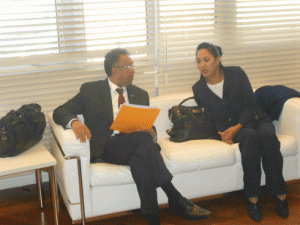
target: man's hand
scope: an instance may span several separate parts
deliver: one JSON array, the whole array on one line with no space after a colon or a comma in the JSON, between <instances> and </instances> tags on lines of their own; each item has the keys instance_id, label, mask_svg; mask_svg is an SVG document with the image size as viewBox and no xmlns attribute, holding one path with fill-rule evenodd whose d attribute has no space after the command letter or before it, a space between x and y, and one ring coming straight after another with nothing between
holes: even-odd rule
<instances>
[{"instance_id":1,"label":"man's hand","mask_svg":"<svg viewBox=\"0 0 300 225\"><path fill-rule=\"evenodd\" d=\"M76 139L80 140L81 143L85 143L87 139L88 140L90 141L91 137L91 135L90 131L87 126L80 121L79 120L75 120L71 122L71 127L75 134L76 138Z\"/></svg>"},{"instance_id":2,"label":"man's hand","mask_svg":"<svg viewBox=\"0 0 300 225\"><path fill-rule=\"evenodd\" d=\"M139 130L136 131L139 131L146 132L150 133L150 134L152 137L153 139L155 135L155 131L152 129L143 128Z\"/></svg>"},{"instance_id":3,"label":"man's hand","mask_svg":"<svg viewBox=\"0 0 300 225\"><path fill-rule=\"evenodd\" d=\"M229 128L223 132L217 132L221 135L222 141L224 141L226 143L230 144L234 144L234 140L233 142L235 136L242 127L242 125L240 124L237 125Z\"/></svg>"}]
</instances>

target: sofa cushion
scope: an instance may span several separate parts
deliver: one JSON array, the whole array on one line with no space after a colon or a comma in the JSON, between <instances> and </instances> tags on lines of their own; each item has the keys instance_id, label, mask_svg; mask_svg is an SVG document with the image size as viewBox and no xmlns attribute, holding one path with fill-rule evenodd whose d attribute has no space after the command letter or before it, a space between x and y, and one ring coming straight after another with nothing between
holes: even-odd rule
<instances>
[{"instance_id":1,"label":"sofa cushion","mask_svg":"<svg viewBox=\"0 0 300 225\"><path fill-rule=\"evenodd\" d=\"M220 141L207 139L205 140L195 140L179 143L172 142L167 138L163 138L158 141L162 149L161 153L168 168L172 174L184 173L193 171L229 166L241 161L241 158L238 144L230 145ZM134 182L128 166L117 165L105 163L95 163L90 165L90 186L102 186L117 185L130 184ZM293 137L285 135L277 135L281 143L281 150L283 157L291 156L297 154L297 145L295 140Z\"/></svg>"},{"instance_id":2,"label":"sofa cushion","mask_svg":"<svg viewBox=\"0 0 300 225\"><path fill-rule=\"evenodd\" d=\"M185 142L179 143L172 142L167 138L163 138L158 141L161 147L162 155L164 156L166 164L172 174L183 173L193 171L215 168L233 165L236 161L234 148L230 145L220 141L207 139L203 140L193 140Z\"/></svg>"},{"instance_id":3,"label":"sofa cushion","mask_svg":"<svg viewBox=\"0 0 300 225\"><path fill-rule=\"evenodd\" d=\"M129 166L118 165L106 163L92 163L94 164L90 164L90 185L93 186L104 186L129 184L134 183Z\"/></svg>"},{"instance_id":4,"label":"sofa cushion","mask_svg":"<svg viewBox=\"0 0 300 225\"><path fill-rule=\"evenodd\" d=\"M182 173L199 170L221 167L233 165L235 162L235 153L233 148L229 145L223 142L214 140L196 140L180 143L175 143L168 140L168 138L163 138L158 141L162 148L161 153L166 164L171 173L174 174ZM134 183L130 170L128 166L110 164L106 163L94 163L90 165L90 186L100 186L119 185Z\"/></svg>"}]
</instances>

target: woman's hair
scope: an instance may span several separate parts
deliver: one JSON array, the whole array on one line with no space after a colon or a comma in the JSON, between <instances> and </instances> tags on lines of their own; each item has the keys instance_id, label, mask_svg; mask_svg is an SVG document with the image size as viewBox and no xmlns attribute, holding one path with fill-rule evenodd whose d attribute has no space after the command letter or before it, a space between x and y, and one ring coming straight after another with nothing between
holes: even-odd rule
<instances>
[{"instance_id":1,"label":"woman's hair","mask_svg":"<svg viewBox=\"0 0 300 225\"><path fill-rule=\"evenodd\" d=\"M221 47L207 42L202 42L204 43L199 44L196 51L196 58L198 53L200 49L207 49L216 59L219 55L221 58L222 54L222 50Z\"/></svg>"},{"instance_id":2,"label":"woman's hair","mask_svg":"<svg viewBox=\"0 0 300 225\"><path fill-rule=\"evenodd\" d=\"M106 73L108 76L109 78L112 74L112 69L115 64L119 61L121 55L129 55L129 52L125 49L119 48L115 48L117 49L113 49L110 51L105 55L104 66Z\"/></svg>"}]
</instances>

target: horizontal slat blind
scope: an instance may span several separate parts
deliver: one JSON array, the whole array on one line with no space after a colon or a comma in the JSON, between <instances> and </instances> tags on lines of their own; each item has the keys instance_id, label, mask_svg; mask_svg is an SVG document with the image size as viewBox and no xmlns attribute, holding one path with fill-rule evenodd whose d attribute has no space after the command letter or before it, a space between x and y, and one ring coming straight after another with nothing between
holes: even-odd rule
<instances>
[{"instance_id":1,"label":"horizontal slat blind","mask_svg":"<svg viewBox=\"0 0 300 225\"><path fill-rule=\"evenodd\" d=\"M202 0L193 0L177 1L167 0L159 2L160 42L160 54L164 57L160 57L160 94L168 94L176 92L182 92L191 91L192 84L196 82L199 77L196 67L195 60L195 49L202 37L208 40L215 38L215 0L210 0L206 1Z\"/></svg>"},{"instance_id":2,"label":"horizontal slat blind","mask_svg":"<svg viewBox=\"0 0 300 225\"><path fill-rule=\"evenodd\" d=\"M298 73L300 66L300 2L296 0L190 0L72 0L0 0L0 41L0 116L4 116L9 110L18 108L23 104L35 102L41 104L43 110L46 114L76 94L82 83L106 78L103 66L103 57L108 50L117 47L127 48L135 61L136 71L134 83L148 91L151 97L155 95L155 72L159 73L158 86L158 95L191 91L191 86L199 79L200 75L195 63L195 50L198 44L205 41L220 45L223 50L222 61L224 65L240 65L247 73L253 86L282 84L300 90L300 77ZM50 132L48 126L45 133L46 143Z\"/></svg>"},{"instance_id":3,"label":"horizontal slat blind","mask_svg":"<svg viewBox=\"0 0 300 225\"><path fill-rule=\"evenodd\" d=\"M300 2L295 0L291 1L287 0L275 1L253 1L237 0L237 34L238 38L235 47L244 49L243 54L248 57L239 58L236 60L248 73L253 86L257 87L265 85L271 85L282 84L300 90L300 77L298 73L300 66Z\"/></svg>"},{"instance_id":4,"label":"horizontal slat blind","mask_svg":"<svg viewBox=\"0 0 300 225\"><path fill-rule=\"evenodd\" d=\"M160 62L160 86L161 94L167 94L176 91L180 92L191 91L191 86L199 79L200 75L195 63L195 50L198 44L202 42L210 42L221 46L223 50L222 64L226 65L235 65L240 66L245 70L249 77L252 84L255 88L265 85L273 85L280 84L285 85L300 91L300 77L297 72L300 68L300 1L257 0L250 1L246 0L228 1L223 0L203 1L194 0L178 1L167 0L165 1L160 1L160 44L160 52L163 53Z\"/></svg>"},{"instance_id":5,"label":"horizontal slat blind","mask_svg":"<svg viewBox=\"0 0 300 225\"><path fill-rule=\"evenodd\" d=\"M131 1L121 0L117 1L103 0L45 0L41 1L31 0L12 0L6 1L2 0L0 12L0 42L0 80L0 117L4 116L9 110L19 108L22 104L39 103L46 115L57 107L65 102L77 93L82 83L106 78L103 63L106 52L113 48L120 47L128 49L135 63L136 69L134 84L146 89L153 97L154 93L154 80L152 72L155 68L154 48L155 44L155 12L151 1L135 0ZM50 130L48 126L45 132L44 141L47 146L50 135Z\"/></svg>"}]
</instances>

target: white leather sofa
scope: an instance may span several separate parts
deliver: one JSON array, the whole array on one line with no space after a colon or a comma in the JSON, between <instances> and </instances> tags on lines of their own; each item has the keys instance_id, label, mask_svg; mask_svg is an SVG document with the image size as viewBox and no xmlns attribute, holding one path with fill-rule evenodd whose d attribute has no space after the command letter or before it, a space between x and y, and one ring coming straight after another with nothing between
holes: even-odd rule
<instances>
[{"instance_id":1,"label":"white leather sofa","mask_svg":"<svg viewBox=\"0 0 300 225\"><path fill-rule=\"evenodd\" d=\"M104 163L90 164L89 142L83 144L76 140L72 130L65 130L54 122L50 112L49 121L54 136L51 142L51 149L54 156L57 160L56 173L59 186L62 196L73 222L77 222L82 219L82 223L85 223L85 217L88 221L107 214L137 209L140 207L140 203L137 190L128 167ZM172 106L177 105L185 98L192 96L191 92L187 93L151 98L151 105L159 107L161 111L155 123L158 134L158 142L162 147L161 153L168 168L174 176L173 183L185 197L191 199L243 189L243 174L238 144L231 145L215 140L197 140L180 143L169 142L166 131L171 126L168 117L168 111ZM284 177L286 181L300 178L300 161L298 151L300 144L300 98L292 98L286 102L279 120L274 122L281 145L281 151L284 157ZM159 204L167 203L167 197L159 187L158 192ZM78 175L78 165L80 165L82 173L82 182ZM265 178L263 173L261 185L265 184ZM82 199L80 195L80 182L82 186ZM79 203L84 200L84 205Z\"/></svg>"}]
</instances>

